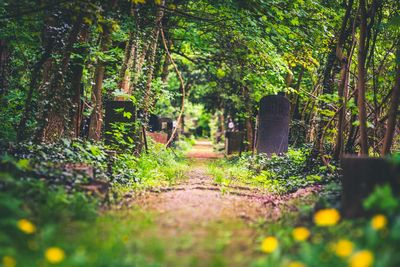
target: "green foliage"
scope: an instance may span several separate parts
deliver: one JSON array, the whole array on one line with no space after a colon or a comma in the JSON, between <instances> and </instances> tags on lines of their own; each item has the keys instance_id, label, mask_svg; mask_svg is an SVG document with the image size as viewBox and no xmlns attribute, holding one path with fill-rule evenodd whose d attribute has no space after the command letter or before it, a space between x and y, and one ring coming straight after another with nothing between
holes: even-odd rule
<instances>
[{"instance_id":1,"label":"green foliage","mask_svg":"<svg viewBox=\"0 0 400 267\"><path fill-rule=\"evenodd\" d=\"M375 190L368 198L364 200L363 205L365 209L372 211L376 213L378 212L382 212L386 214L391 214L391 212L396 211L400 207L400 203L399 199L395 198L392 191L392 189L389 184L380 187L377 187Z\"/></svg>"},{"instance_id":2,"label":"green foliage","mask_svg":"<svg viewBox=\"0 0 400 267\"><path fill-rule=\"evenodd\" d=\"M230 159L220 161L210 166L210 173L218 183L240 183L263 188L269 191L279 193L292 192L300 188L316 184L320 184L327 183L338 178L338 174L334 166L327 167L315 165L310 169L308 166L307 159L310 152L307 147L302 149L289 149L288 153L281 156L273 155L269 157L266 155L259 155L253 156L249 154L244 154L240 157L236 156Z\"/></svg>"},{"instance_id":3,"label":"green foliage","mask_svg":"<svg viewBox=\"0 0 400 267\"><path fill-rule=\"evenodd\" d=\"M116 188L121 188L119 184L123 185L122 189L125 190L139 189L172 184L184 177L184 172L186 168L185 161L181 152L177 154L170 149L166 149L164 145L150 142L148 152L144 152L138 157L136 157L127 153L119 154L116 159L113 169L113 175Z\"/></svg>"},{"instance_id":4,"label":"green foliage","mask_svg":"<svg viewBox=\"0 0 400 267\"><path fill-rule=\"evenodd\" d=\"M359 266L358 264L369 262L369 263L361 266L396 266L400 264L400 258L395 249L400 245L400 220L398 207L394 205L388 206L384 205L384 209L376 210L374 206L366 206L376 213L371 217L363 218L356 220L351 220L341 219L338 223L334 223L330 226L324 227L318 226L314 217L314 223L310 221L313 212L300 213L293 221L293 214L288 214L283 219L276 223L269 224L265 229L264 236L272 236L278 239L279 245L277 249L270 254L254 261L251 266L290 266L296 262L304 265L292 265L295 266ZM381 187L371 194L367 201L371 203L375 200L386 201L394 201L399 202L399 199L394 199L389 192L391 187ZM305 227L311 235L302 241L297 239L294 232L296 226ZM372 255L372 261L368 261L368 257L366 254ZM342 240L347 240L345 244L340 242ZM384 194L384 198L376 197L381 195ZM365 253L359 254L362 250Z\"/></svg>"},{"instance_id":5,"label":"green foliage","mask_svg":"<svg viewBox=\"0 0 400 267\"><path fill-rule=\"evenodd\" d=\"M134 257L129 256L141 243L132 238L132 232L137 235L151 223L150 217L140 212L135 213L130 220L118 218L119 214L100 215L99 204L104 200L79 186L89 181L87 176L74 173L67 173L61 168L62 164L76 162L90 164L97 167L97 178L103 177L112 181L110 190L111 200L117 203L125 193L146 188L172 184L182 178L187 166L181 153L174 152L163 145L150 143L149 152L137 157L126 151L119 154L111 166L112 174L106 173L107 159L104 145L76 140L63 140L59 144L47 145L21 144L13 150L15 158L9 154L4 154L1 159L0 188L0 257L7 256L15 258L19 266L29 266L33 262L38 262L48 267L44 254L47 249L55 246L61 248L67 256L59 266L99 266L105 264L109 266L152 266L146 256L146 249L140 248L140 253ZM30 221L36 229L33 233L26 233L17 225L21 219Z\"/></svg>"}]
</instances>

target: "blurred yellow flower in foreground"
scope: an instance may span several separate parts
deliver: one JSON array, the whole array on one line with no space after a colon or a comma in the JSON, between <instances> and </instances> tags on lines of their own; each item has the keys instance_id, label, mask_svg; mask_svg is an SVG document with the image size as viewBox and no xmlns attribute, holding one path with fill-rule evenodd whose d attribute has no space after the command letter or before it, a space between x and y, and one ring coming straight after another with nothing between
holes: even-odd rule
<instances>
[{"instance_id":1,"label":"blurred yellow flower in foreground","mask_svg":"<svg viewBox=\"0 0 400 267\"><path fill-rule=\"evenodd\" d=\"M17 223L18 228L23 232L27 234L32 234L36 232L36 227L33 223L26 219L20 219Z\"/></svg>"},{"instance_id":2,"label":"blurred yellow flower in foreground","mask_svg":"<svg viewBox=\"0 0 400 267\"><path fill-rule=\"evenodd\" d=\"M278 247L279 242L278 241L275 237L270 236L266 238L262 241L261 248L261 250L266 253L271 253L275 251Z\"/></svg>"},{"instance_id":3,"label":"blurred yellow flower in foreground","mask_svg":"<svg viewBox=\"0 0 400 267\"><path fill-rule=\"evenodd\" d=\"M374 260L374 256L372 252L368 250L361 250L352 256L349 261L349 266L352 267L369 267L373 265Z\"/></svg>"},{"instance_id":4,"label":"blurred yellow flower in foreground","mask_svg":"<svg viewBox=\"0 0 400 267\"><path fill-rule=\"evenodd\" d=\"M16 265L16 261L13 257L9 256L4 256L2 259L2 265L5 267L15 267Z\"/></svg>"},{"instance_id":5,"label":"blurred yellow flower in foreground","mask_svg":"<svg viewBox=\"0 0 400 267\"><path fill-rule=\"evenodd\" d=\"M292 234L295 240L298 241L304 241L308 239L311 233L310 232L307 228L303 227L296 227L292 232Z\"/></svg>"},{"instance_id":6,"label":"blurred yellow flower in foreground","mask_svg":"<svg viewBox=\"0 0 400 267\"><path fill-rule=\"evenodd\" d=\"M354 244L350 241L346 239L340 239L335 245L334 243L333 249L336 255L343 258L350 256L353 251Z\"/></svg>"},{"instance_id":7,"label":"blurred yellow flower in foreground","mask_svg":"<svg viewBox=\"0 0 400 267\"><path fill-rule=\"evenodd\" d=\"M340 213L335 209L324 209L320 210L314 214L314 221L316 225L321 226L331 226L335 225L339 222L340 218Z\"/></svg>"},{"instance_id":8,"label":"blurred yellow flower in foreground","mask_svg":"<svg viewBox=\"0 0 400 267\"><path fill-rule=\"evenodd\" d=\"M386 227L387 223L387 219L384 215L380 214L376 215L372 218L371 223L372 228L376 230L380 230Z\"/></svg>"},{"instance_id":9,"label":"blurred yellow flower in foreground","mask_svg":"<svg viewBox=\"0 0 400 267\"><path fill-rule=\"evenodd\" d=\"M306 267L306 265L301 262L297 261L293 261L289 263L287 267Z\"/></svg>"},{"instance_id":10,"label":"blurred yellow flower in foreground","mask_svg":"<svg viewBox=\"0 0 400 267\"><path fill-rule=\"evenodd\" d=\"M59 263L63 261L65 258L65 253L61 248L55 247L49 247L45 252L45 257L47 260L49 262L53 264Z\"/></svg>"}]
</instances>

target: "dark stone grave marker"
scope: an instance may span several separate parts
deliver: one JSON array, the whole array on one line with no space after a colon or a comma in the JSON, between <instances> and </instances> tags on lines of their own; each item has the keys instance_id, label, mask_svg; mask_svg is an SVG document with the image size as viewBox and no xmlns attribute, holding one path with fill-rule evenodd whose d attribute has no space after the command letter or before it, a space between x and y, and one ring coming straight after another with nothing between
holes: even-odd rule
<instances>
[{"instance_id":1,"label":"dark stone grave marker","mask_svg":"<svg viewBox=\"0 0 400 267\"><path fill-rule=\"evenodd\" d=\"M172 119L168 118L160 118L156 116L154 115L152 122L152 117L150 117L149 124L150 132L147 133L155 142L165 144L167 143L172 133L173 127L173 123ZM157 122L155 119L155 116L157 118Z\"/></svg>"},{"instance_id":2,"label":"dark stone grave marker","mask_svg":"<svg viewBox=\"0 0 400 267\"><path fill-rule=\"evenodd\" d=\"M117 141L112 133L114 130L114 126L119 123L124 123L128 130L125 134L124 140L128 142L128 137L134 140L135 138L134 124L136 119L136 112L135 107L131 101L106 101L105 106L105 143L108 145L114 144L115 145L119 145Z\"/></svg>"},{"instance_id":3,"label":"dark stone grave marker","mask_svg":"<svg viewBox=\"0 0 400 267\"><path fill-rule=\"evenodd\" d=\"M160 130L164 131L168 133L172 132L173 128L173 120L169 118L167 118L163 117L165 118L160 118L159 120L160 126Z\"/></svg>"},{"instance_id":4,"label":"dark stone grave marker","mask_svg":"<svg viewBox=\"0 0 400 267\"><path fill-rule=\"evenodd\" d=\"M226 132L225 138L226 136L225 144L225 148L227 156L228 155L230 155L234 153L238 153L242 152L244 147L243 143L244 139L244 132L241 131L237 132Z\"/></svg>"},{"instance_id":5,"label":"dark stone grave marker","mask_svg":"<svg viewBox=\"0 0 400 267\"><path fill-rule=\"evenodd\" d=\"M148 122L149 130L150 132L154 132L161 131L161 124L159 116L152 114L151 114L149 118L149 124Z\"/></svg>"},{"instance_id":6,"label":"dark stone grave marker","mask_svg":"<svg viewBox=\"0 0 400 267\"><path fill-rule=\"evenodd\" d=\"M399 195L400 187L400 167L395 165L387 159L362 156L345 155L341 158L340 163L343 170L342 185L342 202L343 216L347 218L353 218L367 215L363 207L363 200L373 192L376 186L380 186L386 184L390 185L395 194Z\"/></svg>"},{"instance_id":7,"label":"dark stone grave marker","mask_svg":"<svg viewBox=\"0 0 400 267\"><path fill-rule=\"evenodd\" d=\"M265 153L269 155L274 154L272 153L278 154L287 152L288 148L289 122L289 114L290 104L288 99L282 95L270 95L262 98L260 102L259 119L259 126L257 140L257 149L258 153Z\"/></svg>"}]
</instances>

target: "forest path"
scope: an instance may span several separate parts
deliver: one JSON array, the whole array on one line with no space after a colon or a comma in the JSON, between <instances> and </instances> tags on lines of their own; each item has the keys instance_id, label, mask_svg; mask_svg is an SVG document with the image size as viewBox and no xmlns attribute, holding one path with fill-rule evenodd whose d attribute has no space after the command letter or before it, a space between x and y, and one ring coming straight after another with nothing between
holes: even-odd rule
<instances>
[{"instance_id":1,"label":"forest path","mask_svg":"<svg viewBox=\"0 0 400 267\"><path fill-rule=\"evenodd\" d=\"M211 142L199 141L187 155L191 159L190 168L186 174L187 180L173 186L146 191L134 199L132 204L146 213L154 214L153 228L145 236L146 240L151 240L156 236L160 239L156 242L164 243L164 266L247 266L259 253L257 251L259 239L262 234L259 227L254 227L267 220L276 220L280 215L280 204L285 203L294 196L281 197L272 195L266 195L255 189L240 186L224 187L215 183L207 170L207 164L214 159L223 156L213 151Z\"/></svg>"}]
</instances>

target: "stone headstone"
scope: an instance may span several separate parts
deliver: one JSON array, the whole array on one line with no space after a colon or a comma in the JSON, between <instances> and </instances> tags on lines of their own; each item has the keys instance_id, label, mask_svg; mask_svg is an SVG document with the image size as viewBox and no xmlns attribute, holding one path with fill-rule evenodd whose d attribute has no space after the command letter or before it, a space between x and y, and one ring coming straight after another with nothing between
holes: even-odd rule
<instances>
[{"instance_id":1,"label":"stone headstone","mask_svg":"<svg viewBox=\"0 0 400 267\"><path fill-rule=\"evenodd\" d=\"M151 114L149 117L149 131L152 132L156 132L161 130L161 126L160 119L157 115Z\"/></svg>"},{"instance_id":2,"label":"stone headstone","mask_svg":"<svg viewBox=\"0 0 400 267\"><path fill-rule=\"evenodd\" d=\"M259 119L259 126L257 140L257 153L265 153L269 155L274 154L272 153L278 154L287 152L288 148L289 122L289 114L290 104L288 99L282 95L270 95L262 98L260 102Z\"/></svg>"},{"instance_id":3,"label":"stone headstone","mask_svg":"<svg viewBox=\"0 0 400 267\"><path fill-rule=\"evenodd\" d=\"M169 118L167 118L163 117L165 118L160 118L159 120L160 126L160 130L163 131L168 132L172 132L173 128L173 120Z\"/></svg>"},{"instance_id":4,"label":"stone headstone","mask_svg":"<svg viewBox=\"0 0 400 267\"><path fill-rule=\"evenodd\" d=\"M228 155L230 155L234 153L239 153L243 151L244 146L243 141L244 143L244 132L240 131L241 132L226 132L225 138L226 136L225 144L225 148L227 156Z\"/></svg>"},{"instance_id":5,"label":"stone headstone","mask_svg":"<svg viewBox=\"0 0 400 267\"><path fill-rule=\"evenodd\" d=\"M123 123L127 130L125 133L124 140L128 142L128 139L134 140L135 138L134 124L136 119L136 112L135 107L131 101L106 101L105 106L105 143L108 145L114 144L115 145L119 145L119 141L115 139L115 135L113 133L118 123Z\"/></svg>"},{"instance_id":6,"label":"stone headstone","mask_svg":"<svg viewBox=\"0 0 400 267\"><path fill-rule=\"evenodd\" d=\"M344 217L349 218L353 218L367 215L363 207L363 202L374 190L376 186L381 186L385 184L389 184L396 195L399 195L400 187L400 168L385 158L379 158L360 156L345 155L340 159L340 164L343 171L342 184L342 197L341 201L343 211L342 212Z\"/></svg>"}]
</instances>

